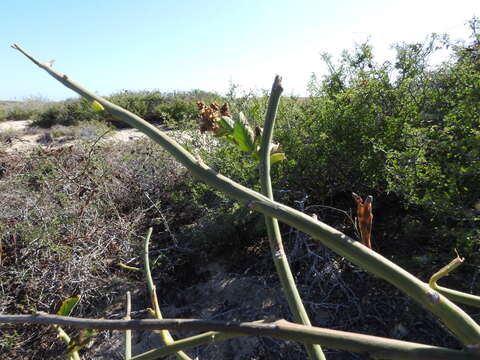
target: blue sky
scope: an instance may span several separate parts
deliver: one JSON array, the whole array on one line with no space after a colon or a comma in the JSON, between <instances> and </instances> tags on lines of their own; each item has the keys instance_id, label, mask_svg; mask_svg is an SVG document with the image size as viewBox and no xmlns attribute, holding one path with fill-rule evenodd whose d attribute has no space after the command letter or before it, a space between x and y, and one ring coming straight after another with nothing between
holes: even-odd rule
<instances>
[{"instance_id":1,"label":"blue sky","mask_svg":"<svg viewBox=\"0 0 480 360\"><path fill-rule=\"evenodd\" d=\"M226 1L208 0L198 1L166 0L0 0L0 100L20 100L33 96L41 96L55 100L76 96L9 46L15 42L44 62L55 58L55 68L90 89L104 96L123 89L133 90L156 89L164 91L199 89L226 92L231 82L240 85L244 90L269 88L275 74L282 75L286 93L304 94L312 72L322 75L325 71L319 54L326 51L337 57L343 49L351 49L354 44L369 38L379 61L391 57L390 44L402 41L422 41L431 32L448 33L455 38L466 38L468 34L467 21L475 15L480 16L480 1L444 1L440 0L368 1L339 0L335 1L286 0Z\"/></svg>"}]
</instances>

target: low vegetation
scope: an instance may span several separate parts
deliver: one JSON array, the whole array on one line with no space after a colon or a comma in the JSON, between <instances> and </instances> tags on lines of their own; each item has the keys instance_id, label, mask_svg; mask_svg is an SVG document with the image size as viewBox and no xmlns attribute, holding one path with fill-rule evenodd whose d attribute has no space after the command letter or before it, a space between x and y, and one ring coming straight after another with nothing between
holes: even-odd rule
<instances>
[{"instance_id":1,"label":"low vegetation","mask_svg":"<svg viewBox=\"0 0 480 360\"><path fill-rule=\"evenodd\" d=\"M321 79L311 78L309 98L284 97L278 110L276 138L287 158L271 168L275 199L323 220L358 240L353 220L351 191L374 198L373 248L425 281L441 265L448 262L457 248L468 263L446 282L465 292L480 293L476 278L479 272L480 166L480 43L477 20L471 22L473 38L464 43L455 43L445 37L433 36L423 44L398 44L396 57L392 62L376 63L371 46L363 43L336 62L324 55L331 73ZM83 296L75 312L84 316L119 316L115 305L126 288L140 287L140 276L117 265L141 266L140 246L147 227L154 226L153 264L160 297L168 304L192 298L193 284L206 281L215 271L196 268L197 262L219 264L232 279L252 278L277 288L261 217L192 178L156 146L144 140L127 144L102 146L89 139L84 144L19 154L0 153L0 193L4 194L4 205L0 214L1 272L0 313L16 313L40 310L55 314L60 301L78 292ZM294 275L313 324L457 348L461 345L429 314L393 287L353 267L349 262L312 241L308 236L287 226L281 226ZM256 94L238 95L233 91L226 97L197 91L183 94L163 94L159 92L119 93L108 98L149 121L179 129L194 129L198 115L195 102L227 101L233 113L243 111L253 126L262 126L268 97ZM106 121L115 126L123 126L107 114L96 112L87 101L77 99L44 105L22 115L18 104L1 104L0 115L6 120L31 118L34 125L63 132L86 121ZM219 142L214 138L198 134L184 140L184 146L195 151L210 167L249 187L259 191L257 165L232 142ZM53 330L21 327L2 328L0 351L5 358L55 358L65 346L55 340ZM267 313L290 318L286 301L276 296L273 301L252 312L247 303L217 304L212 318L253 320ZM286 359L305 358L299 345L263 339L247 354L253 359L276 355ZM436 67L429 66L429 57L444 47L452 49L451 58ZM328 359L355 359L357 355L329 351ZM145 309L144 290L136 294L137 308ZM184 317L195 317L195 306L175 313ZM95 341L99 343L112 336L104 331ZM85 352L85 359L96 357L94 348ZM480 319L478 313L471 311L477 323Z\"/></svg>"},{"instance_id":2,"label":"low vegetation","mask_svg":"<svg viewBox=\"0 0 480 360\"><path fill-rule=\"evenodd\" d=\"M215 101L221 97L215 94L196 90L195 91L174 93L162 93L158 91L129 92L123 91L106 98L120 106L121 106L155 124L163 124L167 126L192 125L195 121L197 114L195 102L200 100ZM32 119L32 126L44 128L49 128L55 125L61 125L66 126L77 125L82 122L94 120L108 122L117 127L122 128L128 125L114 119L110 114L95 111L89 102L83 99L71 99L59 102L51 102L39 100L31 100L20 102L6 102L0 103L0 120L21 120Z\"/></svg>"},{"instance_id":3,"label":"low vegetation","mask_svg":"<svg viewBox=\"0 0 480 360\"><path fill-rule=\"evenodd\" d=\"M0 101L0 121L7 120L25 120L34 118L45 111L49 106L53 103L49 101L40 97L32 97L26 99L22 101Z\"/></svg>"}]
</instances>

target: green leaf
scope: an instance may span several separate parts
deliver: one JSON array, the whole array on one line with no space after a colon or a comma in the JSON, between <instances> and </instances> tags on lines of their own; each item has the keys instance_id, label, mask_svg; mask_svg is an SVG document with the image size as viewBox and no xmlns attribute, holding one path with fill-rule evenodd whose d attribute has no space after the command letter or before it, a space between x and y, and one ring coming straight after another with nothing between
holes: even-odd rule
<instances>
[{"instance_id":1,"label":"green leaf","mask_svg":"<svg viewBox=\"0 0 480 360\"><path fill-rule=\"evenodd\" d=\"M222 129L224 129L226 134L231 135L232 135L234 131L234 127L235 123L230 117L223 116L219 119L219 123Z\"/></svg>"},{"instance_id":2,"label":"green leaf","mask_svg":"<svg viewBox=\"0 0 480 360\"><path fill-rule=\"evenodd\" d=\"M270 160L271 164L273 164L277 162L282 161L286 159L286 157L284 153L274 153L270 155Z\"/></svg>"},{"instance_id":3,"label":"green leaf","mask_svg":"<svg viewBox=\"0 0 480 360\"><path fill-rule=\"evenodd\" d=\"M81 296L79 294L68 298L63 301L59 309L56 314L58 315L65 316L69 316L73 309L76 305L80 299Z\"/></svg>"},{"instance_id":4,"label":"green leaf","mask_svg":"<svg viewBox=\"0 0 480 360\"><path fill-rule=\"evenodd\" d=\"M239 147L243 151L251 153L255 151L254 134L248 123L241 121L235 121L233 136ZM240 112L240 119L242 119L243 114Z\"/></svg>"},{"instance_id":5,"label":"green leaf","mask_svg":"<svg viewBox=\"0 0 480 360\"><path fill-rule=\"evenodd\" d=\"M97 101L96 100L92 102L92 107L96 110L94 111L101 112L105 110L102 104L101 104Z\"/></svg>"}]
</instances>

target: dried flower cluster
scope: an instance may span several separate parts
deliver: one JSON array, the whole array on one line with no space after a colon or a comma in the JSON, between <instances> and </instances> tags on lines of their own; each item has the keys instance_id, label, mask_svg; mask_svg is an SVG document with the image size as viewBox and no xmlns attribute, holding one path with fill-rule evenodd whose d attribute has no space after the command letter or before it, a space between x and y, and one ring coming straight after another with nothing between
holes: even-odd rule
<instances>
[{"instance_id":1,"label":"dried flower cluster","mask_svg":"<svg viewBox=\"0 0 480 360\"><path fill-rule=\"evenodd\" d=\"M215 133L219 130L220 126L219 127L218 119L223 116L231 117L230 111L227 103L220 107L216 102L211 103L208 107L203 101L198 101L197 106L199 110L200 116L199 123L200 127L200 131L203 133L207 131L211 131Z\"/></svg>"}]
</instances>

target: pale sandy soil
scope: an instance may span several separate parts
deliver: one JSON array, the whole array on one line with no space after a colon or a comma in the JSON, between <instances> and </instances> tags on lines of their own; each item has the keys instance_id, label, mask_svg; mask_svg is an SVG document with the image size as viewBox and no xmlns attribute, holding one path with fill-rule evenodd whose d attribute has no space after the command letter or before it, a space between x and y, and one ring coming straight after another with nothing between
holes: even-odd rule
<instances>
[{"instance_id":1,"label":"pale sandy soil","mask_svg":"<svg viewBox=\"0 0 480 360\"><path fill-rule=\"evenodd\" d=\"M0 135L2 132L9 131L16 131L23 130L32 122L28 120L22 120L20 121L8 121L0 122Z\"/></svg>"},{"instance_id":2,"label":"pale sandy soil","mask_svg":"<svg viewBox=\"0 0 480 360\"><path fill-rule=\"evenodd\" d=\"M35 147L40 145L39 141L43 133L39 132L35 134L29 134L28 131L29 120L24 120L20 121L10 121L0 122L0 150L8 152L24 151L35 148Z\"/></svg>"},{"instance_id":3,"label":"pale sandy soil","mask_svg":"<svg viewBox=\"0 0 480 360\"><path fill-rule=\"evenodd\" d=\"M29 125L32 121L25 120L23 121L8 121L0 122L0 150L10 153L15 152L19 152L30 151L38 147L60 147L80 141L71 136L65 136L56 138L52 141L48 129L30 128ZM146 137L146 135L135 129L118 129L107 133L101 138L100 142L126 142ZM178 140L190 137L185 132L173 131L168 131L168 134ZM96 140L97 136L89 136L87 140Z\"/></svg>"}]
</instances>

